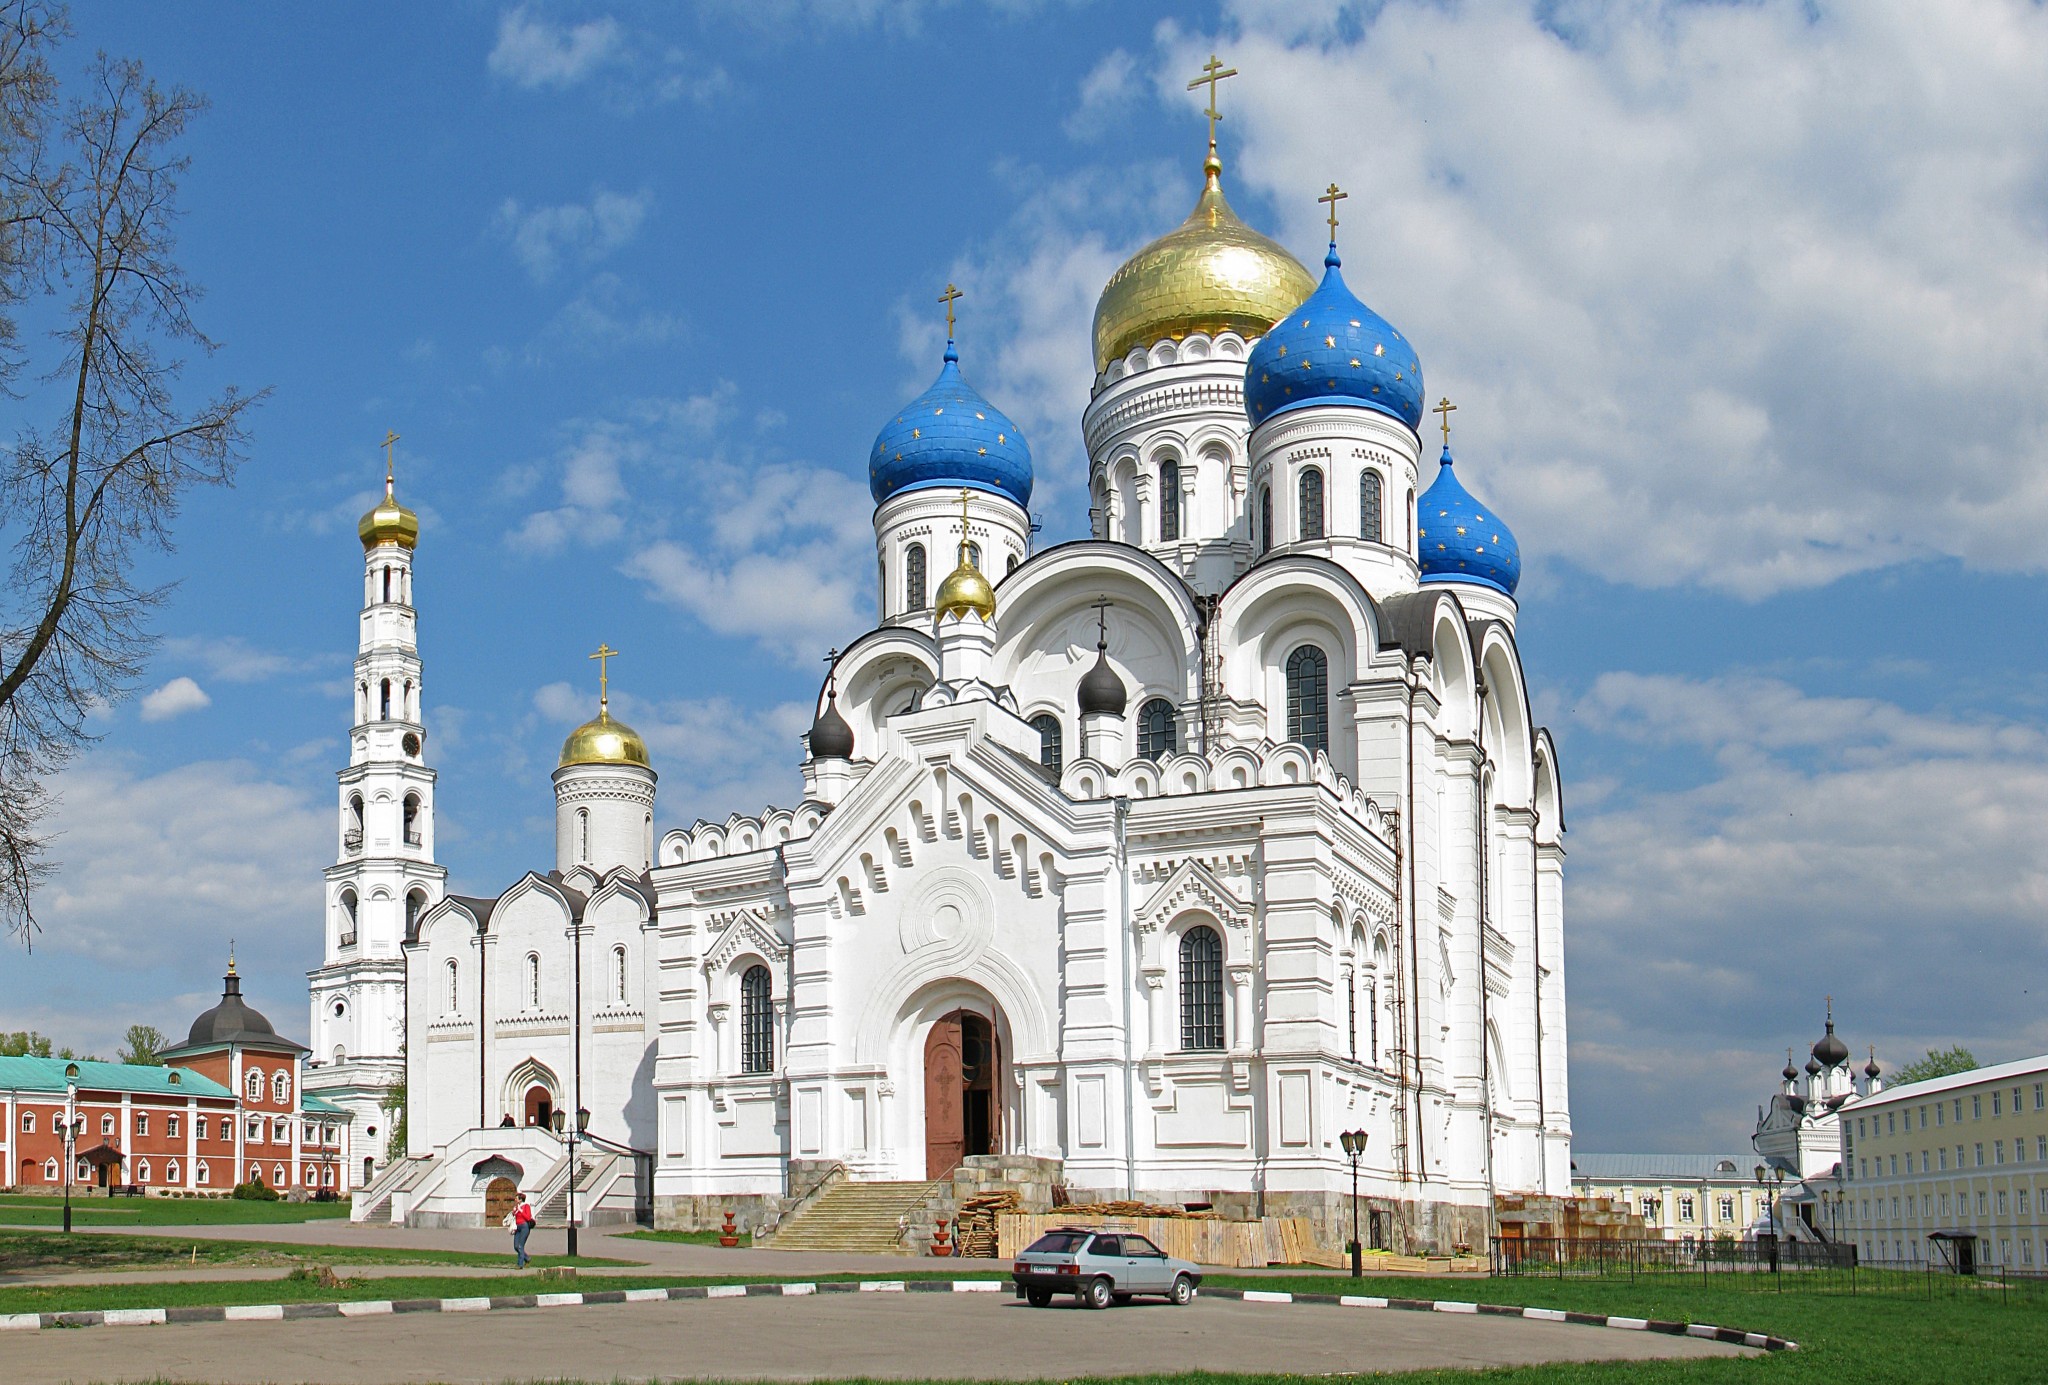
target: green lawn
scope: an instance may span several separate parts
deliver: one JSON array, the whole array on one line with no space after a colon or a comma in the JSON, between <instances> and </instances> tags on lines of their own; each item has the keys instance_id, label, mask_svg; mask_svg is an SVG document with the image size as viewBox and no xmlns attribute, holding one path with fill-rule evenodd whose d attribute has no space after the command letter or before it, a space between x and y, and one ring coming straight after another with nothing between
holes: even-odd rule
<instances>
[{"instance_id":1,"label":"green lawn","mask_svg":"<svg viewBox=\"0 0 2048 1385\"><path fill-rule=\"evenodd\" d=\"M511 1255L392 1247L309 1245L278 1242L103 1233L65 1235L60 1232L0 1230L0 1274L10 1274L157 1269L183 1265L293 1267L307 1265L368 1264L492 1266L507 1264ZM630 1262L595 1257L535 1256L534 1263L547 1265L622 1266ZM149 1285L129 1287L145 1292Z\"/></svg>"},{"instance_id":2,"label":"green lawn","mask_svg":"<svg viewBox=\"0 0 2048 1385\"><path fill-rule=\"evenodd\" d=\"M715 1230L693 1231L659 1231L643 1230L624 1233L620 1238L709 1246L717 1246L720 1232ZM743 1233L740 1238L742 1247L750 1245L750 1237Z\"/></svg>"},{"instance_id":3,"label":"green lawn","mask_svg":"<svg viewBox=\"0 0 2048 1385\"><path fill-rule=\"evenodd\" d=\"M276 1224L347 1218L348 1202L315 1203L269 1202L227 1199L187 1199L158 1197L88 1198L73 1196L73 1225L146 1227L172 1225ZM62 1226L63 1198L38 1195L0 1194L0 1225L35 1226Z\"/></svg>"}]
</instances>

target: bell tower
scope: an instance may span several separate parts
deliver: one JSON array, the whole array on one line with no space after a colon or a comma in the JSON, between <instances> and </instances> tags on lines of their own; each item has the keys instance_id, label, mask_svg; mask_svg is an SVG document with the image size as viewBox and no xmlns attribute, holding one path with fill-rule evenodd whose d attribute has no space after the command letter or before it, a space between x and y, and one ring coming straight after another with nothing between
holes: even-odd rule
<instances>
[{"instance_id":1,"label":"bell tower","mask_svg":"<svg viewBox=\"0 0 2048 1385\"><path fill-rule=\"evenodd\" d=\"M446 871L434 861L435 771L426 763L422 667L418 650L413 570L419 527L417 516L395 499L394 433L386 434L386 494L359 522L364 568L347 765L338 772L336 863L325 871L322 965L310 974L312 1055L305 1071L304 1087L351 1111L355 1148L382 1163L393 1117L382 1108L388 1093L404 1081L405 966L402 949L424 911L443 895Z\"/></svg>"}]
</instances>

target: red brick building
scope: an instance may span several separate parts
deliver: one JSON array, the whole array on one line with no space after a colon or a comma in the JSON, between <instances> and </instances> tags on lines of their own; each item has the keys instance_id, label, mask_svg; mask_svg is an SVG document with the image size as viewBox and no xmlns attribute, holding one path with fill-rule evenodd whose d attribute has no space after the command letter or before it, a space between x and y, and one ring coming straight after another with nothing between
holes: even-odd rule
<instances>
[{"instance_id":1,"label":"red brick building","mask_svg":"<svg viewBox=\"0 0 2048 1385\"><path fill-rule=\"evenodd\" d=\"M239 979L231 962L221 1002L195 1020L185 1042L163 1052L164 1067L31 1057L0 1057L0 1179L19 1192L58 1191L64 1184L62 1123L75 1118L81 1123L73 1144L71 1182L92 1187L133 1186L153 1194L179 1190L224 1192L253 1178L279 1190L350 1192L349 1116L339 1108L303 1092L300 1084L306 1048L283 1037L241 997Z\"/></svg>"}]
</instances>

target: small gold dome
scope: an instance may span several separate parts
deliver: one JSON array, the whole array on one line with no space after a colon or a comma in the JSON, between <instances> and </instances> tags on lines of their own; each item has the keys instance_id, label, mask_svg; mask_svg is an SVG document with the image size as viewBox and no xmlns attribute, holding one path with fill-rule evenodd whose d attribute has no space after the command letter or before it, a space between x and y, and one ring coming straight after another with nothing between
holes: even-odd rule
<instances>
[{"instance_id":1,"label":"small gold dome","mask_svg":"<svg viewBox=\"0 0 2048 1385\"><path fill-rule=\"evenodd\" d=\"M1162 339L1180 340L1193 333L1235 332L1248 339L1261 336L1314 292L1316 280L1286 249L1245 225L1229 206L1220 186L1221 163L1212 152L1205 164L1206 185L1194 209L1182 225L1143 248L1112 275L1098 301L1092 330L1097 373L1135 347L1148 347Z\"/></svg>"},{"instance_id":2,"label":"small gold dome","mask_svg":"<svg viewBox=\"0 0 2048 1385\"><path fill-rule=\"evenodd\" d=\"M939 619L953 613L978 612L985 621L993 621L996 607L995 595L991 585L980 571L963 558L958 567L945 578L938 589L934 602L934 608Z\"/></svg>"},{"instance_id":3,"label":"small gold dome","mask_svg":"<svg viewBox=\"0 0 2048 1385\"><path fill-rule=\"evenodd\" d=\"M651 769L647 748L639 734L623 723L611 718L607 710L601 710L599 716L577 728L564 742L558 766L564 768L574 765L632 765Z\"/></svg>"},{"instance_id":4,"label":"small gold dome","mask_svg":"<svg viewBox=\"0 0 2048 1385\"><path fill-rule=\"evenodd\" d=\"M416 546L419 530L418 518L413 512L395 500L391 482L387 480L387 490L384 499L364 515L359 524L359 535L366 551L388 541L410 550Z\"/></svg>"}]
</instances>

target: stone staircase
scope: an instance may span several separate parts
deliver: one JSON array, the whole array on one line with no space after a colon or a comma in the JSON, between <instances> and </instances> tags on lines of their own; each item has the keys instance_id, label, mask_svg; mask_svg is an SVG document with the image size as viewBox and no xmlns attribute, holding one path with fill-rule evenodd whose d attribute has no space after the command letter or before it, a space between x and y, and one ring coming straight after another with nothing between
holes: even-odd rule
<instances>
[{"instance_id":1,"label":"stone staircase","mask_svg":"<svg viewBox=\"0 0 2048 1385\"><path fill-rule=\"evenodd\" d=\"M897 1254L911 1253L903 1242L903 1221L949 1184L941 1182L907 1181L869 1182L842 1181L832 1185L759 1244L768 1249Z\"/></svg>"}]
</instances>

